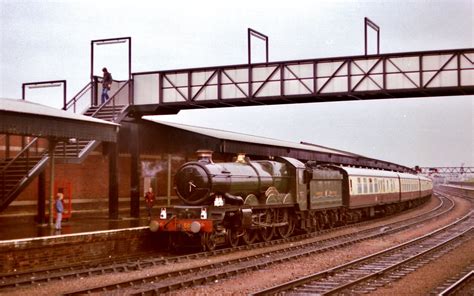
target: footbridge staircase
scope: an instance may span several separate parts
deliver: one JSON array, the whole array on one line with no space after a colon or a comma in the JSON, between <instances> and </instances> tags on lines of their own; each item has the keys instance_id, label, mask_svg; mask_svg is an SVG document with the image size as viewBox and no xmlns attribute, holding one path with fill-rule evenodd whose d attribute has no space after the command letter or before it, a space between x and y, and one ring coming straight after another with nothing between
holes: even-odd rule
<instances>
[{"instance_id":1,"label":"footbridge staircase","mask_svg":"<svg viewBox=\"0 0 474 296\"><path fill-rule=\"evenodd\" d=\"M13 157L9 157L11 144L8 135L1 135L0 141L4 142L7 151L9 151L6 158L0 162L0 212L4 210L46 167L50 156L49 145L45 139L37 138L29 139L28 144L23 137L21 147L23 148ZM101 87L96 78L94 82L90 82L76 95L62 107L66 111L85 115L116 123L120 123L124 117L126 117L129 109L131 81L115 81L110 92L111 96L106 102L100 105L93 104L99 100L98 95L101 93ZM100 141L96 140L67 139L67 140L62 139L56 143L54 153L56 162L65 163L80 163L96 148L100 145Z\"/></svg>"}]
</instances>

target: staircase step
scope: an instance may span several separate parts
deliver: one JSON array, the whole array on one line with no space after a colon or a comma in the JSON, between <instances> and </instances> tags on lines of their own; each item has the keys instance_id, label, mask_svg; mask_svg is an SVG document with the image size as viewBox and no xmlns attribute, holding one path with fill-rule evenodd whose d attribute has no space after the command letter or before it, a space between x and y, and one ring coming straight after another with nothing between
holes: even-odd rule
<instances>
[{"instance_id":1,"label":"staircase step","mask_svg":"<svg viewBox=\"0 0 474 296\"><path fill-rule=\"evenodd\" d=\"M122 110L125 106L126 105L115 105L115 107L113 106L106 106L100 109L99 113L106 112L114 112L112 111L118 112ZM83 115L90 116L97 111L99 107L95 106L94 107L90 107Z\"/></svg>"},{"instance_id":2,"label":"staircase step","mask_svg":"<svg viewBox=\"0 0 474 296\"><path fill-rule=\"evenodd\" d=\"M82 146L84 147L69 147L59 148L55 150L55 154L61 153L59 154L61 154L65 152L68 153L73 153L82 151L86 146Z\"/></svg>"},{"instance_id":3,"label":"staircase step","mask_svg":"<svg viewBox=\"0 0 474 296\"><path fill-rule=\"evenodd\" d=\"M36 162L43 158L41 157L43 156L30 156L28 159L29 162ZM7 158L9 159L5 159L1 161L0 162L0 167L9 163L12 159L13 158ZM16 159L15 163L23 163L27 162L27 159L23 157Z\"/></svg>"},{"instance_id":4,"label":"staircase step","mask_svg":"<svg viewBox=\"0 0 474 296\"><path fill-rule=\"evenodd\" d=\"M24 173L32 169L34 167L29 167L28 169L24 168L16 168L12 169L10 168L4 171L5 173L5 175L15 175L26 174ZM0 174L1 175L3 175L3 170Z\"/></svg>"},{"instance_id":5,"label":"staircase step","mask_svg":"<svg viewBox=\"0 0 474 296\"><path fill-rule=\"evenodd\" d=\"M6 174L4 179L3 176L0 176L0 185L5 179L5 182L10 182L21 179L22 178L27 174L18 175L14 175Z\"/></svg>"}]
</instances>

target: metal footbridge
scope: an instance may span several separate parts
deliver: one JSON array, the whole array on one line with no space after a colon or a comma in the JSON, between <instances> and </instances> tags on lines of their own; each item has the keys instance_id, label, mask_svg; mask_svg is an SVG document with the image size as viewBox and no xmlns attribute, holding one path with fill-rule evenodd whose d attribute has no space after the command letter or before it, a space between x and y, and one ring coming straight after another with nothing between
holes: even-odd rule
<instances>
[{"instance_id":1,"label":"metal footbridge","mask_svg":"<svg viewBox=\"0 0 474 296\"><path fill-rule=\"evenodd\" d=\"M176 113L183 109L300 103L326 102L352 100L387 99L400 98L468 95L474 94L474 48L398 53L284 61L253 64L246 64L137 73L132 74L133 91L130 100L132 111L140 115L149 114L163 114Z\"/></svg>"}]
</instances>

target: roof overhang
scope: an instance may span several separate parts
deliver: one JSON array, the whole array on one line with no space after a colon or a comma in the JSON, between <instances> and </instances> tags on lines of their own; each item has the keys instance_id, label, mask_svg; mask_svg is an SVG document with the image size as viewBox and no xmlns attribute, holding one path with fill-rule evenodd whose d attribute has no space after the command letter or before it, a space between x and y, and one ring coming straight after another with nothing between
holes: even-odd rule
<instances>
[{"instance_id":1,"label":"roof overhang","mask_svg":"<svg viewBox=\"0 0 474 296\"><path fill-rule=\"evenodd\" d=\"M77 114L75 114L45 106L18 100L0 99L0 134L10 134L41 137L48 138L67 139L72 138L87 140L96 140L108 142L116 142L118 131L120 125L106 121ZM32 107L37 107L36 114Z\"/></svg>"}]
</instances>

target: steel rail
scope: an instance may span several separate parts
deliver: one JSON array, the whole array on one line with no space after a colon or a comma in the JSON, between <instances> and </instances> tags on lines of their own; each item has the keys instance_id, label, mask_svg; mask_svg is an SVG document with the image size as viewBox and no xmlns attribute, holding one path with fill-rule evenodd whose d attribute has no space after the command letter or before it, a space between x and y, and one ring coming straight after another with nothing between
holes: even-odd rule
<instances>
[{"instance_id":1,"label":"steel rail","mask_svg":"<svg viewBox=\"0 0 474 296\"><path fill-rule=\"evenodd\" d=\"M462 277L457 281L447 288L438 294L441 296L453 295L457 292L463 289L467 284L473 280L474 276L474 270L471 270L471 271Z\"/></svg>"},{"instance_id":2,"label":"steel rail","mask_svg":"<svg viewBox=\"0 0 474 296\"><path fill-rule=\"evenodd\" d=\"M382 276L393 270L397 269L406 264L410 263L442 248L455 241L457 241L463 237L468 233L472 232L474 226L472 224L468 229L456 234L454 237L446 238L443 237L443 241L439 243L433 242L428 243L435 243L435 245L428 248L421 252L401 261L399 261L390 266L361 278L344 284L323 294L334 294L342 291L354 286L368 281L377 277ZM441 235L441 233L430 233L426 239L438 240L440 238L434 237L437 235ZM465 222L466 219L469 219L472 213L469 213L466 218L455 222L453 226L459 226L460 223ZM413 242L408 242L411 244L417 244L421 241L417 240ZM425 238L422 238L421 242L426 241ZM440 231L447 231L447 229L443 229ZM398 253L398 250L391 251Z\"/></svg>"},{"instance_id":3,"label":"steel rail","mask_svg":"<svg viewBox=\"0 0 474 296\"><path fill-rule=\"evenodd\" d=\"M271 295L283 292L289 292L305 285L310 285L314 289L308 288L307 293L315 293L323 295L330 294L334 294L345 290L350 287L378 276L396 268L405 263L414 260L420 256L439 248L445 245L446 240L440 245L433 247L407 259L380 270L378 270L353 280L350 280L346 277L340 280L341 284L337 284L337 276L348 274L348 270L354 272L356 266L362 265L361 269L368 270L373 269L374 260L388 254L399 254L400 250L427 240L447 230L457 226L461 223L472 218L472 211L461 219L421 237L399 245L362 258L357 259L345 264L320 272L258 292L252 295ZM472 231L473 226L471 221L471 226L453 239L456 239L463 235L467 232ZM323 289L323 281L331 276L331 284L327 284ZM317 280L321 280L321 285L318 290L315 289L317 285ZM371 268L365 266L366 262L373 265Z\"/></svg>"},{"instance_id":4,"label":"steel rail","mask_svg":"<svg viewBox=\"0 0 474 296\"><path fill-rule=\"evenodd\" d=\"M259 242L249 245L241 245L236 247L230 248L219 249L207 252L194 253L180 256L175 256L163 258L156 258L156 254L148 256L141 256L137 258L135 262L129 262L134 259L128 257L123 260L115 258L112 262L96 261L85 264L80 264L65 266L49 269L40 269L29 272L0 274L0 289L4 288L26 286L40 282L47 282L76 277L80 275L84 277L94 275L100 273L106 274L114 271L120 271L135 270L189 260L226 254L238 251L242 251L267 247L287 243L296 242L301 240L314 238L318 236L323 235L335 230L341 230L349 227L369 225L368 224L382 221L386 217L380 218L318 231L294 236L284 239L278 239L266 242ZM425 215L429 215L443 208L444 200L439 199L440 204ZM417 208L413 208L402 213L409 213Z\"/></svg>"},{"instance_id":5,"label":"steel rail","mask_svg":"<svg viewBox=\"0 0 474 296\"><path fill-rule=\"evenodd\" d=\"M295 245L268 252L247 257L210 264L200 266L199 268L177 270L170 273L159 273L149 276L132 280L75 291L69 293L66 295L75 295L96 292L112 291L120 289L121 292L128 293L150 294L167 292L198 284L202 284L219 279L230 277L245 271L261 269L273 264L283 262L308 256L314 254L336 249L362 241L374 238L404 230L413 225L418 225L424 220L426 221L438 217L430 212L426 216L407 219L412 222L395 228L395 226L404 222L397 222L386 225L385 227L376 227L358 232L362 236L354 238L355 233L344 235L338 237ZM452 200L450 205L445 205L438 208L438 215L442 215L454 207ZM382 228L387 231L379 231ZM450 208L445 210L446 206Z\"/></svg>"},{"instance_id":6,"label":"steel rail","mask_svg":"<svg viewBox=\"0 0 474 296\"><path fill-rule=\"evenodd\" d=\"M0 275L0 289L4 288L21 287L43 282L49 282L59 280L66 278L85 277L116 272L122 272L138 270L155 266L214 256L240 251L262 248L290 242L296 242L305 239L310 239L330 232L336 230L333 228L311 233L295 236L285 239L280 239L267 242L261 242L250 245L243 245L231 248L220 249L208 252L202 252L179 256L160 258L156 258L156 254L152 255L142 255L134 259L130 258L126 258L122 260L115 258L112 262L100 261L90 262L86 264L78 264L70 266L64 266L51 269L41 269L28 272ZM350 227L367 225L385 219L379 218L373 220L337 227L338 230ZM429 212L424 214L424 216L432 215L443 208L444 200L440 200L440 204ZM416 209L413 208L402 213L407 213Z\"/></svg>"}]
</instances>

